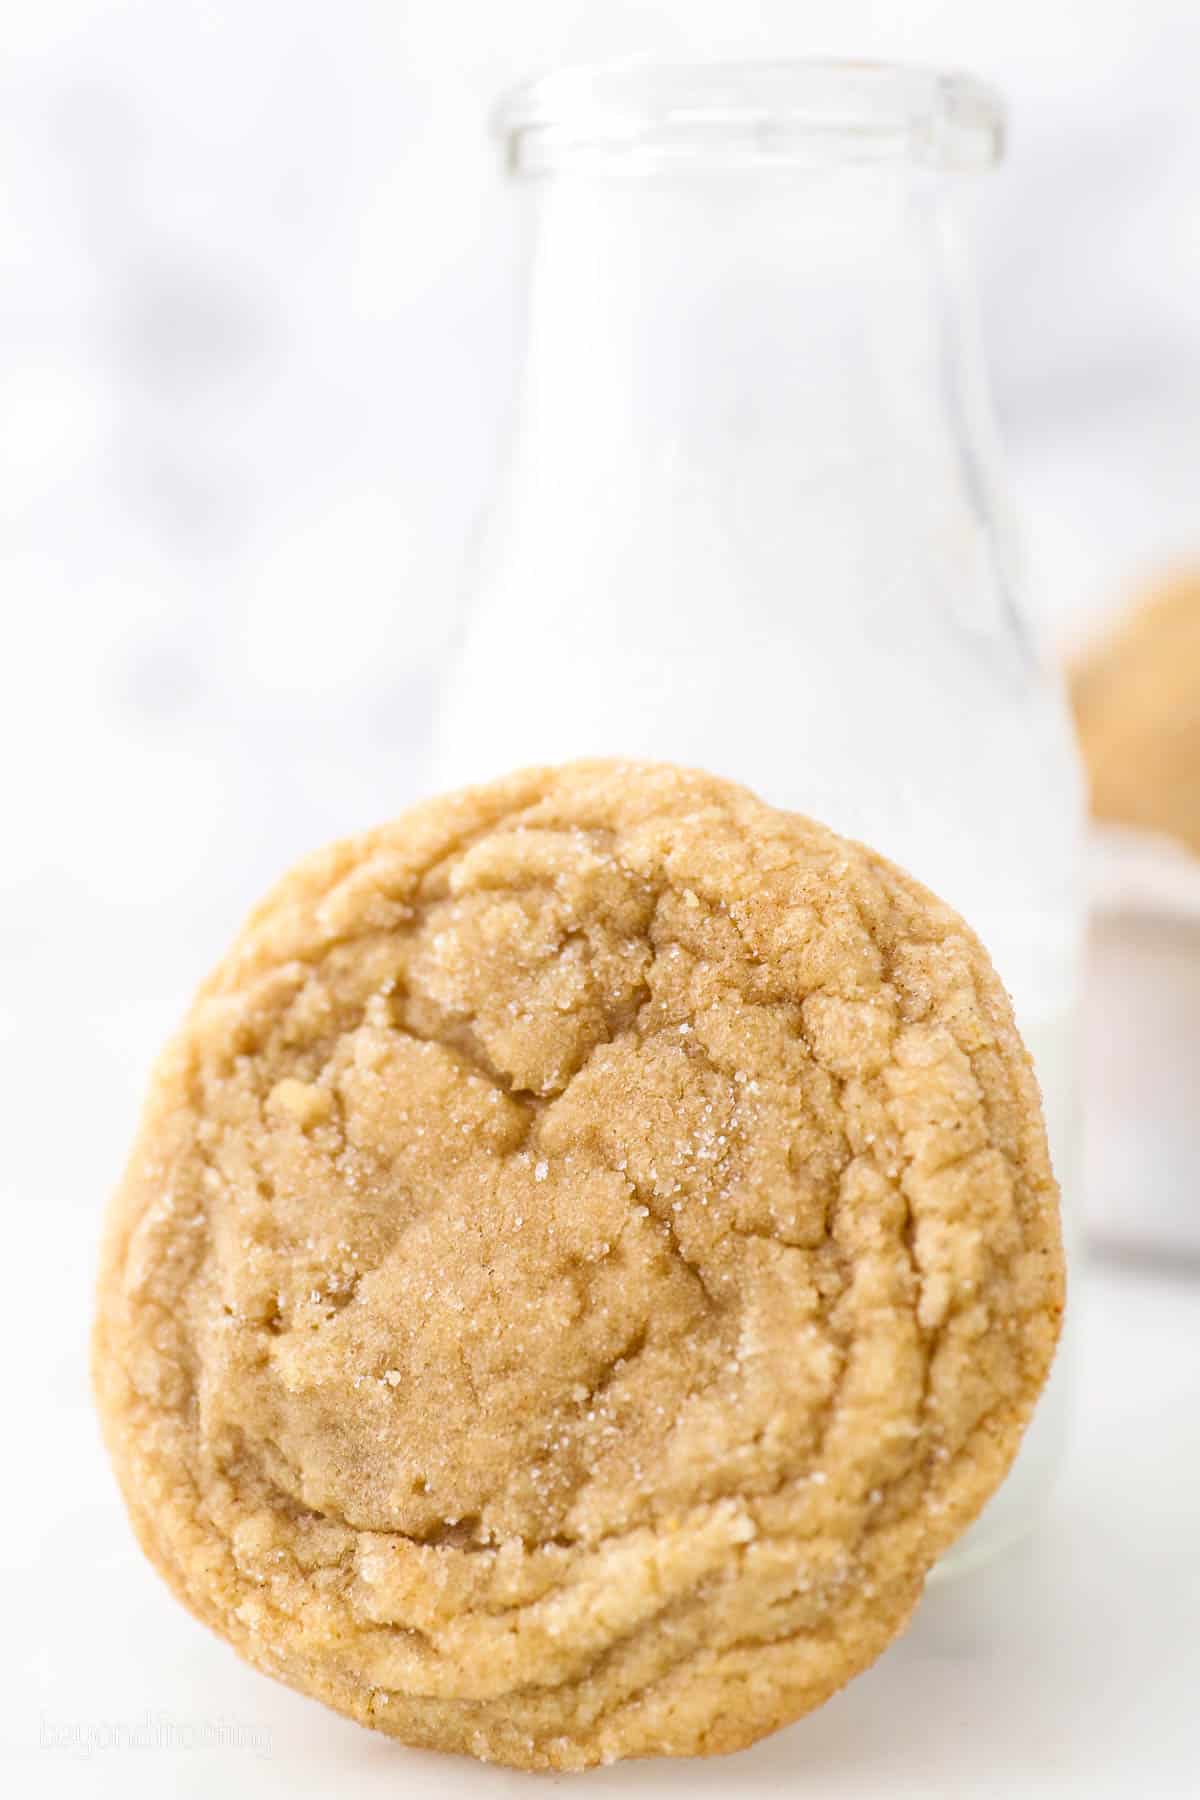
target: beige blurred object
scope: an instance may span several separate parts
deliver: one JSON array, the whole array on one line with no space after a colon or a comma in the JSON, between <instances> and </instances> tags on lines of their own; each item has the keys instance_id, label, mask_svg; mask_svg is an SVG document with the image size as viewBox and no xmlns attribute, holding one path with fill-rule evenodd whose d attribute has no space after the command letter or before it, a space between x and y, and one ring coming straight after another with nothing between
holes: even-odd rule
<instances>
[{"instance_id":1,"label":"beige blurred object","mask_svg":"<svg viewBox=\"0 0 1200 1800\"><path fill-rule=\"evenodd\" d=\"M1083 1183L1087 1224L1093 1237L1120 1252L1193 1258L1200 1255L1200 1149L1194 1127L1195 1098L1200 1077L1200 566L1152 587L1072 668L1069 681L1096 821L1089 850L1090 934L1085 987L1084 1080L1087 1099Z\"/></svg>"},{"instance_id":2,"label":"beige blurred object","mask_svg":"<svg viewBox=\"0 0 1200 1800\"><path fill-rule=\"evenodd\" d=\"M1109 634L1079 659L1071 673L1071 694L1089 781L1092 813L1101 820L1163 834L1200 853L1200 569L1194 567L1151 591Z\"/></svg>"}]
</instances>

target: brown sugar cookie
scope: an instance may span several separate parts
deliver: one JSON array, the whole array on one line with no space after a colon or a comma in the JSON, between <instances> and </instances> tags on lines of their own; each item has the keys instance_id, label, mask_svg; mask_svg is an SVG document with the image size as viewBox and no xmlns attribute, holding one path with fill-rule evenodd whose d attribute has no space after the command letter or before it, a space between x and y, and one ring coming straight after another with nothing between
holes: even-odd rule
<instances>
[{"instance_id":1,"label":"brown sugar cookie","mask_svg":"<svg viewBox=\"0 0 1200 1800\"><path fill-rule=\"evenodd\" d=\"M534 1768L578 1768L624 1756L732 1751L815 1707L879 1654L910 1617L929 1567L979 1511L1008 1468L1053 1355L1064 1295L1056 1194L1032 1069L986 951L953 911L879 856L721 780L663 765L595 762L533 771L434 801L301 863L254 912L162 1059L104 1243L93 1367L105 1434L140 1542L181 1599L259 1668L404 1741Z\"/></svg>"},{"instance_id":2,"label":"brown sugar cookie","mask_svg":"<svg viewBox=\"0 0 1200 1800\"><path fill-rule=\"evenodd\" d=\"M1151 594L1076 664L1071 677L1071 694L1089 780L1093 814L1104 821L1147 829L1173 837L1200 854L1200 574L1184 575Z\"/></svg>"}]
</instances>

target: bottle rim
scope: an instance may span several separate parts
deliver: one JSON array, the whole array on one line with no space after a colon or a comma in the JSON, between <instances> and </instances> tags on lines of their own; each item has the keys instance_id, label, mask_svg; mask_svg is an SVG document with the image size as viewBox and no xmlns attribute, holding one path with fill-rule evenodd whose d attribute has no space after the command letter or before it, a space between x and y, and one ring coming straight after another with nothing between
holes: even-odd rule
<instances>
[{"instance_id":1,"label":"bottle rim","mask_svg":"<svg viewBox=\"0 0 1200 1800\"><path fill-rule=\"evenodd\" d=\"M1004 152L1005 116L1002 98L986 83L965 72L872 61L805 59L671 63L638 60L563 67L519 86L502 100L493 119L511 173L524 176L547 175L571 168L607 172L782 165L805 167L893 162L957 172L990 168Z\"/></svg>"}]
</instances>

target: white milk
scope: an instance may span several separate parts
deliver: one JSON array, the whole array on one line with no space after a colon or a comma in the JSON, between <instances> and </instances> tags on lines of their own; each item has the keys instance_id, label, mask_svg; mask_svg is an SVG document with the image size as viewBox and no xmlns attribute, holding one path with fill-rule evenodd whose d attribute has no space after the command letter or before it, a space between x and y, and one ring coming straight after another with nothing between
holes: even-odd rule
<instances>
[{"instance_id":1,"label":"white milk","mask_svg":"<svg viewBox=\"0 0 1200 1800\"><path fill-rule=\"evenodd\" d=\"M585 754L667 758L741 780L770 802L807 813L893 858L962 912L989 948L1039 1066L1057 1165L1068 1190L1074 1174L1073 1027L1079 936L1079 778L1061 697L1031 651L1018 608L987 394L944 174L898 150L878 165L843 161L821 137L814 164L761 163L758 100L753 154L729 164L702 147L683 170L620 163L632 139L627 105L613 167L553 170L539 185L529 342L511 459L483 547L438 730L433 780L438 788ZM951 1563L978 1556L1021 1532L1046 1495L1061 1440L1067 1378L1057 1373L1013 1473ZM690 128L682 114L653 120L655 145ZM589 144L605 130L603 104L588 115ZM710 71L706 118L724 103ZM938 142L934 129L895 141Z\"/></svg>"}]
</instances>

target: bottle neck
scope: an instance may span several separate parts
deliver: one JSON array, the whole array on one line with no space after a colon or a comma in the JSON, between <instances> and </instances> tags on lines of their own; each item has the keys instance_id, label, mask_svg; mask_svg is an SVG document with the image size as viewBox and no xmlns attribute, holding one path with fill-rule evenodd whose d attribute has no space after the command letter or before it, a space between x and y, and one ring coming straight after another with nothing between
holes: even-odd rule
<instances>
[{"instance_id":1,"label":"bottle neck","mask_svg":"<svg viewBox=\"0 0 1200 1800\"><path fill-rule=\"evenodd\" d=\"M971 385L952 251L954 227L941 182L906 167L850 168L828 170L725 170L641 179L571 175L541 185L533 256L530 343L519 426L517 466L551 467L560 494L610 492L709 477L769 491L774 480L819 476L824 466L889 458L947 460L955 455L957 391Z\"/></svg>"}]
</instances>

